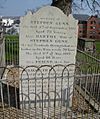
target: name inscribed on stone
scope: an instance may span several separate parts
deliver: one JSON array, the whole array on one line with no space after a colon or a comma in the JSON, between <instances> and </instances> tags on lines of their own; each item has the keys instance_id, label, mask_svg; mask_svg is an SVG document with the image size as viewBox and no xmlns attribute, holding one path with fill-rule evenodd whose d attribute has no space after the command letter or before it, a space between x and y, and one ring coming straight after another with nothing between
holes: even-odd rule
<instances>
[{"instance_id":1,"label":"name inscribed on stone","mask_svg":"<svg viewBox=\"0 0 100 119\"><path fill-rule=\"evenodd\" d=\"M68 17L62 13L59 9L52 7L54 8L49 7L45 7L38 11L37 13L33 14L30 12L25 16L21 18L20 38L20 59L19 61L21 66L34 65L43 65L47 64L51 65L60 64L66 64L75 63L75 59L77 44L77 23L71 15Z\"/></svg>"},{"instance_id":2,"label":"name inscribed on stone","mask_svg":"<svg viewBox=\"0 0 100 119\"><path fill-rule=\"evenodd\" d=\"M19 45L20 43L19 62L20 66L24 66L24 67L32 65L38 66L45 65L55 65L60 64L64 66L70 64L75 64L75 59L77 47L77 22L73 17L72 15L66 16L62 11L55 7L48 6L40 9L40 10L33 14L29 11L28 14L21 18L20 29L20 38ZM60 68L58 65L57 69L55 66L55 73L53 70L53 73L50 68L51 67L42 67L37 71L41 71L40 72L36 72L38 68L35 67L31 68L27 68L28 77L24 74L23 78L30 78L30 81L28 80L21 82L20 89L23 89L23 92L19 91L27 96L29 92L30 94L30 98L31 100L35 100L35 94L39 95L39 97L44 99L39 99L42 100L47 100L48 90L50 91L49 95L51 99L55 99L55 93L54 95L55 89L59 99L57 100L61 100L61 93L63 93L64 100L68 99L66 95L67 93L67 88L69 83L70 91L68 92L72 95L74 78L72 76L69 80L68 76L68 72L66 70L64 73L64 67L60 66ZM68 69L71 74L74 74L74 71L75 67L73 66ZM68 78L63 78L63 84L62 81L62 74ZM49 77L54 77L49 82ZM55 79L55 75L60 78ZM19 101L23 100L21 97ZM51 71L50 75L49 76L49 71ZM62 87L63 91L60 91ZM72 96L70 96L70 99L72 99ZM43 92L43 96L42 94L41 92ZM37 80L32 80L35 79Z\"/></svg>"}]
</instances>

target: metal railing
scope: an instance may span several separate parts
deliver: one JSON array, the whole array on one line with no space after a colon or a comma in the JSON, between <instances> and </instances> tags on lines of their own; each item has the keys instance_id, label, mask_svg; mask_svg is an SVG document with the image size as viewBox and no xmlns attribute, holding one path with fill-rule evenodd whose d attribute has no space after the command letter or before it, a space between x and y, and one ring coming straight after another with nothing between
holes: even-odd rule
<instances>
[{"instance_id":1,"label":"metal railing","mask_svg":"<svg viewBox=\"0 0 100 119\"><path fill-rule=\"evenodd\" d=\"M76 61L77 61L75 65L74 64L70 64L66 66L61 65L51 66L50 65L42 66L36 67L38 66L30 66L24 67L24 68L19 66L19 41L17 40L13 40L13 43L10 39L6 39L5 47L6 53L6 67L0 67L1 70L3 71L1 75L0 86L0 119L79 119L77 118L86 119L100 119L100 59L98 59L82 51L78 50L77 51ZM69 72L71 71L69 67L75 68L75 72ZM45 69L47 68L48 70Z\"/></svg>"},{"instance_id":2,"label":"metal railing","mask_svg":"<svg viewBox=\"0 0 100 119\"><path fill-rule=\"evenodd\" d=\"M100 117L100 73L93 74L89 73L88 72L89 69L87 69L87 73L81 70L81 66L73 65L75 64L71 64L66 66L60 65L51 66L49 65L37 67L38 66L28 66L24 68L22 67L16 66L7 68L5 67L0 67L5 70L4 71L0 81L0 104L1 102L0 111L0 118L3 119L79 119L77 118L86 119L99 119ZM73 68L75 66L75 73L71 72L70 74L70 68Z\"/></svg>"},{"instance_id":3,"label":"metal railing","mask_svg":"<svg viewBox=\"0 0 100 119\"><path fill-rule=\"evenodd\" d=\"M92 73L90 74L96 73L100 73L100 59L98 59L94 57L93 56L88 54L82 51L78 50L77 51L76 62L77 60L76 64L80 66L83 73L86 73L84 72L88 73ZM87 72L87 71L88 71L89 72Z\"/></svg>"},{"instance_id":4,"label":"metal railing","mask_svg":"<svg viewBox=\"0 0 100 119\"><path fill-rule=\"evenodd\" d=\"M11 38L13 39L7 38L5 38L5 64L8 65L19 65L19 39L15 38L17 39Z\"/></svg>"}]
</instances>

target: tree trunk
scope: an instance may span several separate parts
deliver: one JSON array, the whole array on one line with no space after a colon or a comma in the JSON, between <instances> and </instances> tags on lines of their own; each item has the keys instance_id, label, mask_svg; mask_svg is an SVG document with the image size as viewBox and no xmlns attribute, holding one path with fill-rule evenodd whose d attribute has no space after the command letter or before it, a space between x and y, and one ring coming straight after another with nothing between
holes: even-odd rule
<instances>
[{"instance_id":1,"label":"tree trunk","mask_svg":"<svg viewBox=\"0 0 100 119\"><path fill-rule=\"evenodd\" d=\"M51 6L55 6L61 9L64 13L64 14L68 15L72 12L71 7L72 9L72 0L52 0L52 2Z\"/></svg>"}]
</instances>

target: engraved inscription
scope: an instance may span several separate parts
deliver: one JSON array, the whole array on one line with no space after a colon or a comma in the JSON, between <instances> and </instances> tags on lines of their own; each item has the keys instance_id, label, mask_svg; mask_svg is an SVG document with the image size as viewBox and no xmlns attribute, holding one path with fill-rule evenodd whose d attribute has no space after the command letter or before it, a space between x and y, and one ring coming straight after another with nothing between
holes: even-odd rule
<instances>
[{"instance_id":1,"label":"engraved inscription","mask_svg":"<svg viewBox=\"0 0 100 119\"><path fill-rule=\"evenodd\" d=\"M64 66L70 64L75 64L75 60L77 45L77 22L73 17L72 15L67 16L65 15L57 8L49 6L50 7L45 7L33 14L30 11L28 14L21 18L20 31L20 43L19 41L20 46L19 63L20 65L25 67L31 65L41 66L42 65L54 65L61 64ZM48 89L51 93L50 94L50 98L54 100L54 93L55 89L58 94L59 94L59 98L61 98L61 88L66 92L68 84L69 82L70 89L70 93L72 93L73 88L73 84L74 78L72 77L71 76L70 81L67 76L68 72L64 72L64 76L67 78L63 78L63 84L62 81L62 77L61 79L63 68L58 66L55 70L56 74L56 77L61 77L56 79L54 71L49 72L50 68L45 67L36 72L36 69L32 68L27 68L28 77L24 71L23 75L21 75L25 78L33 79L28 81L23 81L20 89L23 89L24 93L26 94L30 93L30 99L33 100L35 99L34 95L31 95L35 93L39 95L41 99L41 97L45 100L44 98L48 98L45 94L48 94ZM68 68L69 73L70 74L74 74L74 71L75 67L73 66ZM41 91L46 93L43 95L41 93ZM50 77L50 81L49 82L48 77ZM63 85L62 87L61 82Z\"/></svg>"}]
</instances>

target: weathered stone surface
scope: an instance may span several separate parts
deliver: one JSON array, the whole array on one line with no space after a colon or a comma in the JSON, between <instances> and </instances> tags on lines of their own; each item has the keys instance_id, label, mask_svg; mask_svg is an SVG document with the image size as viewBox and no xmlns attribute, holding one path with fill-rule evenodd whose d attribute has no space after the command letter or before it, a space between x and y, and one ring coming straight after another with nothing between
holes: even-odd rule
<instances>
[{"instance_id":1,"label":"weathered stone surface","mask_svg":"<svg viewBox=\"0 0 100 119\"><path fill-rule=\"evenodd\" d=\"M20 31L20 59L19 61L20 65L24 66L31 65L44 65L48 64L52 65L59 64L66 64L75 63L75 59L77 44L77 21L71 16L73 15L69 15L69 17L63 14L63 12L57 8L48 6L43 8L34 14L33 14L30 12L25 16L21 18Z\"/></svg>"},{"instance_id":2,"label":"weathered stone surface","mask_svg":"<svg viewBox=\"0 0 100 119\"><path fill-rule=\"evenodd\" d=\"M74 72L74 65L65 68L66 65L71 64L75 64L75 60L77 45L77 22L73 17L72 15L66 16L62 11L55 7L48 6L46 7L40 9L40 10L33 14L30 12L25 16L21 18L20 31L20 42L19 40L20 47L19 62L21 66L23 66L34 65L38 67L42 65L50 65L54 66L55 67L48 67L50 66L44 67L40 67L39 69L35 67L27 68L27 70L28 76L26 76L24 71L23 78L28 78L39 79L37 80L23 81L22 83L23 87L20 88L25 92L22 92L26 94L30 93L30 99L34 101L35 97L36 92L39 96L38 95L37 100L40 95L41 100L48 100L49 95L51 100L52 99L56 98L58 101L57 105L59 106L61 98L61 89L63 90L62 93L62 98L63 103L67 98L68 95L72 94L73 88L73 82L74 78L72 76L69 80L68 77L68 70L71 76ZM69 85L70 89L68 93L70 93L71 94L67 94L67 87ZM58 66L53 65L57 65L58 64L62 64ZM61 77L56 79L55 77ZM54 77L49 79L48 77ZM66 78L65 78L62 76L66 76ZM63 82L62 79L62 77L63 78ZM35 94L32 93L34 92ZM49 94L47 93L50 92ZM71 100L71 95L70 98Z\"/></svg>"}]
</instances>

